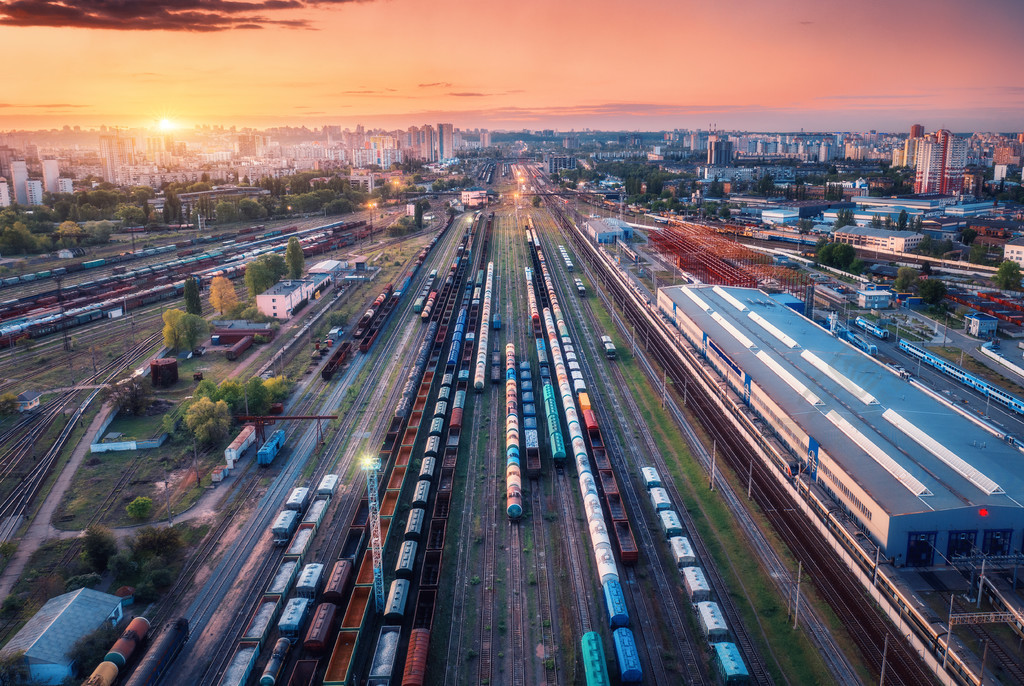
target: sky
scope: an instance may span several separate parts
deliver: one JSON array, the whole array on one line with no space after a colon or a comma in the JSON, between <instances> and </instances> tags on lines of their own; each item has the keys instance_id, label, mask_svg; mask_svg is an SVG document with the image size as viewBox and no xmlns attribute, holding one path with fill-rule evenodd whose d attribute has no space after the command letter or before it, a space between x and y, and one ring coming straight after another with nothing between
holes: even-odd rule
<instances>
[{"instance_id":1,"label":"sky","mask_svg":"<svg viewBox=\"0 0 1024 686\"><path fill-rule=\"evenodd\" d=\"M858 0L732 0L728 2L568 0L430 0L0 0L0 40L7 62L0 90L0 130L107 125L148 126L164 120L183 126L214 124L261 127L287 124L395 127L452 121L458 127L652 130L711 127L759 131L907 130L912 123L958 131L1024 131L1024 73L1020 58L1020 38L1024 33L1024 0Z\"/></svg>"}]
</instances>

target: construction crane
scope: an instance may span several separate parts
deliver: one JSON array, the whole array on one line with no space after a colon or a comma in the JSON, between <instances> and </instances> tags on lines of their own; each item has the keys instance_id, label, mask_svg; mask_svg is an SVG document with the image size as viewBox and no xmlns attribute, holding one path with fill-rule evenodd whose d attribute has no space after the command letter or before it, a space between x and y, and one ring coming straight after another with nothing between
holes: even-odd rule
<instances>
[{"instance_id":1,"label":"construction crane","mask_svg":"<svg viewBox=\"0 0 1024 686\"><path fill-rule=\"evenodd\" d=\"M382 560L383 555L380 525L380 514L378 484L378 471L380 467L380 460L375 457L368 457L363 460L362 467L367 473L367 483L369 507L370 540L373 564L375 605L378 613L382 613L384 609L384 584Z\"/></svg>"}]
</instances>

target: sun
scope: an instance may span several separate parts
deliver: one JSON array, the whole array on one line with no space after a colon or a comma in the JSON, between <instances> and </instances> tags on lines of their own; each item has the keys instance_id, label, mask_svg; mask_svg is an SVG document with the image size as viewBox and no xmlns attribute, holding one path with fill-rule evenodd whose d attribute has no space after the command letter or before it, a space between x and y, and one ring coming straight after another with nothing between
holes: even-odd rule
<instances>
[{"instance_id":1,"label":"sun","mask_svg":"<svg viewBox=\"0 0 1024 686\"><path fill-rule=\"evenodd\" d=\"M159 129L163 131L169 131L175 129L176 127L175 123L172 120L165 118L159 120Z\"/></svg>"}]
</instances>

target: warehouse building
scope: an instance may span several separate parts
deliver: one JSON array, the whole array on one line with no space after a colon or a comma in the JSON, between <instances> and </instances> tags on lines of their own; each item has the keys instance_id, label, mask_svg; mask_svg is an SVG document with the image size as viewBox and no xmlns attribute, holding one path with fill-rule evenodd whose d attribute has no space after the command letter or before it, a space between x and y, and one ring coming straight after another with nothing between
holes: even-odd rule
<instances>
[{"instance_id":1,"label":"warehouse building","mask_svg":"<svg viewBox=\"0 0 1024 686\"><path fill-rule=\"evenodd\" d=\"M736 402L763 420L769 431L768 443L779 456L777 466L817 485L897 566L927 566L943 564L953 556L980 553L997 556L1019 551L1024 533L1024 482L1019 466L1023 452L1011 441L939 395L902 376L757 289L683 286L659 289L658 307L702 358L709 376L726 380Z\"/></svg>"},{"instance_id":2,"label":"warehouse building","mask_svg":"<svg viewBox=\"0 0 1024 686\"><path fill-rule=\"evenodd\" d=\"M316 299L322 289L326 289L331 284L329 275L321 273L310 274L309 278L281 281L256 297L257 307L261 314L284 320L288 319L311 299Z\"/></svg>"},{"instance_id":3,"label":"warehouse building","mask_svg":"<svg viewBox=\"0 0 1024 686\"><path fill-rule=\"evenodd\" d=\"M23 661L29 672L30 679L36 684L58 684L75 675L77 667L68 656L75 643L107 622L114 625L122 618L122 601L120 597L87 588L83 588L49 599L0 652L2 659L23 652Z\"/></svg>"},{"instance_id":4,"label":"warehouse building","mask_svg":"<svg viewBox=\"0 0 1024 686\"><path fill-rule=\"evenodd\" d=\"M624 240L629 239L632 235L632 227L624 222L611 218L606 218L590 217L585 224L586 232L593 241L604 244L610 244L614 243L618 240Z\"/></svg>"}]
</instances>

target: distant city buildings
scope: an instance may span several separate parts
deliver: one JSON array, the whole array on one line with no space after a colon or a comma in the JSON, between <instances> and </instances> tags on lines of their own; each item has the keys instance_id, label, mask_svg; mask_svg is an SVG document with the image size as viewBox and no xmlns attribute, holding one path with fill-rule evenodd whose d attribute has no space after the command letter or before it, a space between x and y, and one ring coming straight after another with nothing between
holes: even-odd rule
<instances>
[{"instance_id":1,"label":"distant city buildings","mask_svg":"<svg viewBox=\"0 0 1024 686\"><path fill-rule=\"evenodd\" d=\"M58 184L59 174L59 161L55 159L46 159L42 161L42 170L45 190L50 193L55 193L59 192Z\"/></svg>"},{"instance_id":2,"label":"distant city buildings","mask_svg":"<svg viewBox=\"0 0 1024 686\"><path fill-rule=\"evenodd\" d=\"M922 139L917 151L915 193L929 193L956 194L962 192L964 171L966 164L966 141L943 129Z\"/></svg>"},{"instance_id":3,"label":"distant city buildings","mask_svg":"<svg viewBox=\"0 0 1024 686\"><path fill-rule=\"evenodd\" d=\"M732 142L726 139L723 139L718 136L712 136L708 143L707 158L707 165L713 165L728 166L732 163L734 155L733 153L734 147Z\"/></svg>"},{"instance_id":4,"label":"distant city buildings","mask_svg":"<svg viewBox=\"0 0 1024 686\"><path fill-rule=\"evenodd\" d=\"M5 178L0 176L0 207L7 207L11 205L11 196L9 186Z\"/></svg>"},{"instance_id":5,"label":"distant city buildings","mask_svg":"<svg viewBox=\"0 0 1024 686\"><path fill-rule=\"evenodd\" d=\"M113 134L100 136L100 155L103 166L103 178L107 181L116 185L126 185L128 168L136 164L137 160L135 138L115 130Z\"/></svg>"},{"instance_id":6,"label":"distant city buildings","mask_svg":"<svg viewBox=\"0 0 1024 686\"><path fill-rule=\"evenodd\" d=\"M571 170L577 168L577 161L575 156L559 155L552 155L547 158L548 173L551 174L564 170Z\"/></svg>"},{"instance_id":7,"label":"distant city buildings","mask_svg":"<svg viewBox=\"0 0 1024 686\"><path fill-rule=\"evenodd\" d=\"M26 184L28 180L28 175L27 164L25 160L14 160L10 162L11 168L11 180L13 188L14 201L21 205L28 205L28 198Z\"/></svg>"},{"instance_id":8,"label":"distant city buildings","mask_svg":"<svg viewBox=\"0 0 1024 686\"><path fill-rule=\"evenodd\" d=\"M25 184L26 190L26 201L29 206L43 205L43 185L41 181L33 179L29 179Z\"/></svg>"}]
</instances>

